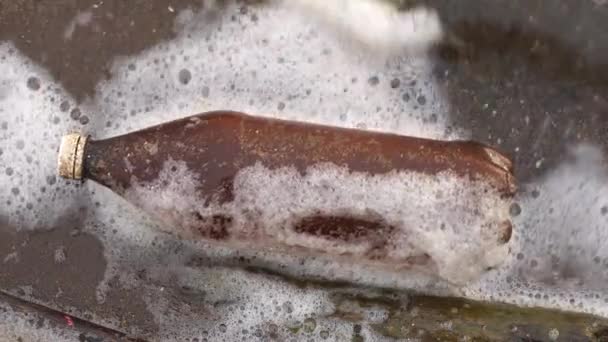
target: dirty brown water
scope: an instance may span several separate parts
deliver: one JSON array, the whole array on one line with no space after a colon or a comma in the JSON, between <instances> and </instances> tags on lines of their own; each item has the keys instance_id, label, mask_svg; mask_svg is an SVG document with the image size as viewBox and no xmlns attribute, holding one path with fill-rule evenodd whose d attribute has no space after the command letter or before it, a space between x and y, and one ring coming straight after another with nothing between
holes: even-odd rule
<instances>
[{"instance_id":1,"label":"dirty brown water","mask_svg":"<svg viewBox=\"0 0 608 342\"><path fill-rule=\"evenodd\" d=\"M145 57L145 51L180 38L186 7L194 13L202 7L201 2L142 2L137 6L116 1L17 1L0 3L0 40L11 45L1 59L19 66L26 59L28 67L0 87L0 171L2 188L12 203L0 210L0 290L134 336L155 340L155 335L178 340L179 330L192 329L191 339L240 338L314 339L369 341L399 337L423 340L456 340L465 335L474 340L552 341L591 341L605 339L606 320L594 316L520 307L526 305L562 308L569 311L592 312L606 317L604 286L606 279L605 231L607 214L605 155L608 149L608 38L608 7L601 1L496 1L490 6L479 1L424 1L437 11L449 38L432 53L432 76L450 108L424 110L442 99L420 90L429 79L401 77L395 69L340 76L337 83L351 91L336 96L360 95L351 80L389 92L422 117L423 134L436 135L433 124L438 122L443 136L463 129L472 138L503 148L514 156L516 173L523 185L519 229L531 232L515 236L514 262L505 266L505 276L491 275L474 289L465 289L465 295L476 298L487 289L497 289L495 297L482 297L493 304L356 288L358 295L343 295L353 286L351 280L334 286L325 282L305 287L300 279L325 278L310 270L292 271L302 260L263 262L249 254L221 256L201 253L200 247L158 235L145 236L146 228L131 227L131 235L118 227L129 227L138 213L103 209L114 198L95 187L88 198L90 187L64 183L52 177L52 168L41 161L42 182L37 182L38 175L21 165L37 165L27 139L13 135L20 123L15 114L25 108L41 118L31 129L61 135L68 129L96 130L107 135L169 119L155 112L180 110L162 103L205 99L230 92L230 81L216 80L221 85L197 81L201 72L192 64L162 72L195 91L187 91L159 78L144 78L144 82L161 84L129 95L130 78L121 78L124 71L138 74L141 60L168 57L188 45L181 42L151 53L158 57ZM263 285L249 289L275 289L282 324L257 323L233 312L252 312L264 302L238 290L243 279ZM297 106L275 91L270 105L261 100L247 108L292 113L309 107L321 112L334 110L326 102L307 102ZM258 5L229 7L230 17L248 27L234 32L245 33L266 19ZM57 216L38 217L35 230L15 219L15 205L37 209L47 201ZM104 98L122 97L127 116L141 117L140 121L116 120L105 112L122 110L120 104L103 106ZM209 100L203 106L235 105L242 102ZM46 188L43 193L31 196L27 183ZM223 18L221 10L206 15L210 24ZM329 50L318 49L321 56L340 54L335 45ZM283 66L294 51L272 59ZM91 219L93 210L107 215L101 222ZM492 277L502 280L513 287L494 285ZM31 107L4 105L31 101ZM374 103L367 114L371 116L382 103ZM401 7L410 8L419 2L403 1ZM59 206L60 199L70 197L76 200ZM259 274L264 268L282 276ZM308 80L301 93L317 84ZM223 317L238 317L232 322L223 324ZM201 107L183 105L183 112ZM106 85L114 80L127 86ZM283 279L287 273L300 280ZM253 264L243 272L242 264ZM23 92L10 87L24 86ZM513 306L496 302L518 303Z\"/></svg>"}]
</instances>

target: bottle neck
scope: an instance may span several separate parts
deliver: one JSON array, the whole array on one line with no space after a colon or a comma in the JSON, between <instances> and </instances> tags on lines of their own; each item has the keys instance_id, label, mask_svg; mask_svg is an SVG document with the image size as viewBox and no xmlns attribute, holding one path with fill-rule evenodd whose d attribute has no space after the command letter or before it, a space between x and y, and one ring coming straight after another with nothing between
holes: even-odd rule
<instances>
[{"instance_id":1,"label":"bottle neck","mask_svg":"<svg viewBox=\"0 0 608 342\"><path fill-rule=\"evenodd\" d=\"M130 183L133 175L138 175L140 166L135 167L129 163L129 157L133 154L131 141L129 140L129 136L120 136L102 140L89 140L84 151L82 163L82 172L83 178L94 181L107 187L120 194L130 187Z\"/></svg>"},{"instance_id":2,"label":"bottle neck","mask_svg":"<svg viewBox=\"0 0 608 342\"><path fill-rule=\"evenodd\" d=\"M76 133L72 133L64 136L61 142L58 160L58 172L60 176L67 179L78 180L88 179L102 184L118 192L120 192L129 186L128 182L130 178L125 172L118 172L116 167L122 165L114 158L119 158L124 146L121 137L102 140L92 140L87 136Z\"/></svg>"},{"instance_id":3,"label":"bottle neck","mask_svg":"<svg viewBox=\"0 0 608 342\"><path fill-rule=\"evenodd\" d=\"M81 167L79 178L72 172L59 172L63 177L74 179L85 178L105 186L120 194L134 186L158 181L160 176L173 171L172 162L182 163L200 182L195 185L197 191L223 198L230 198L230 186L232 179L238 171L248 160L242 160L241 137L240 130L247 119L243 114L230 112L216 112L185 118L114 137L98 140L88 139L78 158ZM68 156L59 159L66 170L74 166L73 157L69 153L76 145L77 139L73 137L72 147L63 148Z\"/></svg>"}]
</instances>

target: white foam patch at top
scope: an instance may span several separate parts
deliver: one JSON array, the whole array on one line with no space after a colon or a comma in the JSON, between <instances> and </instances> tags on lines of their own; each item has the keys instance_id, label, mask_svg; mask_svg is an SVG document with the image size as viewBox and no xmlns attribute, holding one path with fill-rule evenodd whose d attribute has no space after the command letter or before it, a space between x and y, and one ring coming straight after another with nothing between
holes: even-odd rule
<instances>
[{"instance_id":1,"label":"white foam patch at top","mask_svg":"<svg viewBox=\"0 0 608 342\"><path fill-rule=\"evenodd\" d=\"M250 7L246 14L242 14L239 7L231 5L223 11L208 10L198 14L185 10L178 16L178 38L150 49L135 58L126 58L116 62L112 71L114 78L99 85L96 100L88 103L88 110L98 113L95 120L97 138L119 134L207 110L230 109L254 114L310 122L439 138L454 138L456 133L446 129L447 103L442 99L441 91L431 78L431 64L424 58L399 57L383 58L380 50L362 52L359 45L340 39L331 26L318 26L314 19L309 19L297 10L278 6ZM394 49L408 45L402 41L392 41ZM382 22L386 17L373 18L374 11L369 20ZM394 31L408 31L399 25Z\"/></svg>"},{"instance_id":2,"label":"white foam patch at top","mask_svg":"<svg viewBox=\"0 0 608 342\"><path fill-rule=\"evenodd\" d=\"M295 246L303 247L309 252L318 251L335 255L346 255L357 263L370 263L373 254L381 253L376 263L396 272L407 272L408 259L429 255L436 270L428 264L421 267L428 272L434 272L451 282L464 283L476 279L485 269L498 266L508 253L508 246L501 242L505 222L509 219L510 200L501 198L501 193L482 181L475 181L447 172L436 175L404 171L378 175L350 171L330 163L311 165L303 177L294 167L271 170L260 164L240 170L234 180L234 200L225 204L215 203L211 197L196 192L200 180L187 169L184 162L167 161L157 180L138 184L125 193L126 198L163 222L169 231L182 232L182 236L193 238L200 236L201 218L221 215L232 219L229 241L238 246L257 244L259 249L278 247L285 250ZM393 227L391 231L378 230L363 240L357 239L344 241L348 236L344 235L338 240L297 232L296 228L305 218L317 215L358 218L381 223L386 227Z\"/></svg>"},{"instance_id":3,"label":"white foam patch at top","mask_svg":"<svg viewBox=\"0 0 608 342\"><path fill-rule=\"evenodd\" d=\"M342 36L341 38L347 41L352 41L362 44L361 48L368 49L384 57L396 54L401 54L405 51L410 54L421 53L428 49L429 45L440 41L443 37L443 31L437 13L424 7L420 7L401 12L395 10L394 4L388 2L373 0L336 0L332 1L318 0L284 0L285 5L293 7L321 25L326 25Z\"/></svg>"}]
</instances>

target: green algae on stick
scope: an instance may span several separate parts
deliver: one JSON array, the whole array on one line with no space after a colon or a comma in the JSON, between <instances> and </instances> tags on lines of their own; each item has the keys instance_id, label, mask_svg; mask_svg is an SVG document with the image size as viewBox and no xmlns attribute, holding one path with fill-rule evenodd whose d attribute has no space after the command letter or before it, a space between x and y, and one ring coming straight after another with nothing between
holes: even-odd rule
<instances>
[{"instance_id":1,"label":"green algae on stick","mask_svg":"<svg viewBox=\"0 0 608 342\"><path fill-rule=\"evenodd\" d=\"M463 283L475 279L486 269L498 266L507 255L511 229L509 209L516 188L510 160L492 148L471 141L443 141L257 117L235 112L221 111L200 114L104 140L94 140L80 135L67 135L63 140L59 158L59 174L67 178L93 180L109 188L160 221L166 231L188 239L203 239L234 247L270 248L311 255L320 254L397 271L412 270L430 273L453 283Z\"/></svg>"}]
</instances>

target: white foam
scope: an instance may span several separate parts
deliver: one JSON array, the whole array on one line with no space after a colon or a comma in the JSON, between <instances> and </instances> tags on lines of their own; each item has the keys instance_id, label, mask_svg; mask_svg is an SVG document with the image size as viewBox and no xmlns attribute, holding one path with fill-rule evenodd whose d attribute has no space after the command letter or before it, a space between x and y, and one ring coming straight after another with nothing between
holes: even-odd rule
<instances>
[{"instance_id":1,"label":"white foam","mask_svg":"<svg viewBox=\"0 0 608 342\"><path fill-rule=\"evenodd\" d=\"M117 59L112 70L113 78L100 84L95 101L88 101L85 108L100 115L93 119L97 138L114 135L207 110L230 109L253 114L348 127L354 127L439 138L462 137L461 132L447 128L447 103L442 99L441 90L431 78L431 64L423 58L397 57L386 59L374 54L361 53L359 47L341 39L330 30L315 26L316 22L291 9L276 6L250 7L246 15L240 14L239 6L230 6L222 12L216 12L212 9L199 14L186 10L179 14L177 28L180 34L176 39L152 48L134 58ZM394 48L402 47L406 43L394 41ZM392 81L400 83L396 89L391 87Z\"/></svg>"},{"instance_id":2,"label":"white foam","mask_svg":"<svg viewBox=\"0 0 608 342\"><path fill-rule=\"evenodd\" d=\"M47 319L41 316L34 316L29 312L17 311L0 301L0 341L46 341L69 342L78 341L78 336L81 331L67 327L63 328L56 326Z\"/></svg>"},{"instance_id":3,"label":"white foam","mask_svg":"<svg viewBox=\"0 0 608 342\"><path fill-rule=\"evenodd\" d=\"M82 126L69 119L69 113L60 111L61 103L65 102L69 106L73 101L43 70L24 58L7 43L0 43L0 72L3 76L0 85L0 151L0 215L8 218L9 224L20 229L28 229L49 226L69 209L78 208L79 191L78 186L60 179L56 176L56 156L60 137L67 131L82 131Z\"/></svg>"},{"instance_id":4,"label":"white foam","mask_svg":"<svg viewBox=\"0 0 608 342\"><path fill-rule=\"evenodd\" d=\"M264 276L248 274L238 270L217 268L208 270L203 283L201 283L200 270L182 269L181 285L191 289L203 290L205 294L205 302L210 304L216 302L227 302L227 304L219 307L214 314L222 318L222 323L209 326L205 329L210 336L216 336L215 340L223 339L230 340L235 340L242 335L242 330L249 330L249 334L253 335L257 329L264 330L265 325L274 324L281 327L303 321L306 317L328 315L334 312L335 308L328 297L328 293L319 289L304 289L282 283ZM197 321L184 321L185 325L200 331L200 327ZM256 291L249 291L250 284L261 284L256 287ZM213 282L209 283L209 278L214 278Z\"/></svg>"},{"instance_id":5,"label":"white foam","mask_svg":"<svg viewBox=\"0 0 608 342\"><path fill-rule=\"evenodd\" d=\"M540 180L531 184L519 196L522 212L515 220L511 259L497 272L488 273L479 283L471 285L464 291L466 295L474 298L504 301L533 306L556 307L561 309L593 313L608 317L608 295L605 291L605 285L608 280L608 254L605 245L608 240L608 169L601 150L589 145L580 145L571 149L562 164Z\"/></svg>"},{"instance_id":6,"label":"white foam","mask_svg":"<svg viewBox=\"0 0 608 342\"><path fill-rule=\"evenodd\" d=\"M442 27L436 12L425 7L420 7L401 12L395 10L394 4L388 2L372 0L336 0L332 1L316 0L284 0L285 6L293 7L317 25L325 25L341 35L342 40L349 41L354 41L360 44L360 48L368 49L374 53L383 55L400 54L406 51L410 54L423 52L428 49L430 45L439 42L443 37Z\"/></svg>"},{"instance_id":7,"label":"white foam","mask_svg":"<svg viewBox=\"0 0 608 342\"><path fill-rule=\"evenodd\" d=\"M434 176L410 171L393 172L383 175L372 175L348 170L330 163L310 166L303 177L294 167L271 170L260 164L240 170L234 180L234 200L226 204L215 203L211 196L199 195L195 190L199 181L186 167L184 162L167 161L157 180L138 184L125 193L126 198L163 222L169 231L176 231L189 238L200 236L201 218L220 215L231 218L233 222L228 230L231 242L246 245L258 244L260 249L267 247L303 247L310 252L315 250L334 255L346 255L360 263L368 263L379 247L382 255L377 263L397 272L404 271L409 264L408 259L429 255L438 275L451 282L463 283L476 279L486 268L495 267L507 256L508 246L501 242L503 223L509 219L509 200L501 198L501 194L483 181L474 181L446 172ZM317 215L360 218L392 227L394 231L378 231L362 240L344 236L339 240L297 232L295 227L305 218ZM425 263L421 268L432 273L430 265Z\"/></svg>"}]
</instances>

